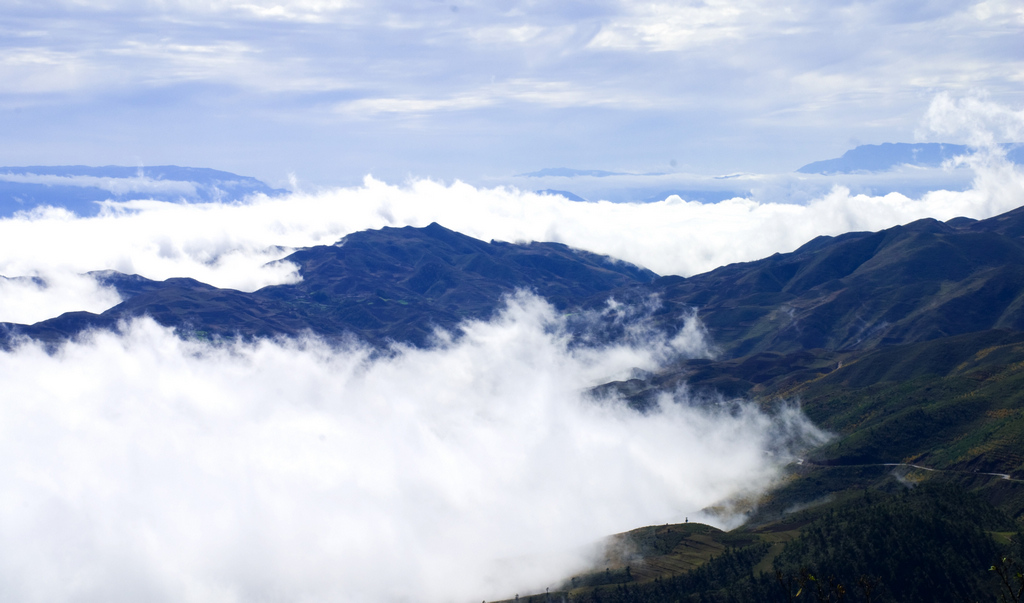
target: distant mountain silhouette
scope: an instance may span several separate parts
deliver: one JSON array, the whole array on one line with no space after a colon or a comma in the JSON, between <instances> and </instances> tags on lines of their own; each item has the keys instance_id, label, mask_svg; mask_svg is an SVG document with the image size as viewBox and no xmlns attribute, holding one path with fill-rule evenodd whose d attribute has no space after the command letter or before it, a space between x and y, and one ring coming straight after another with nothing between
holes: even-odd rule
<instances>
[{"instance_id":1,"label":"distant mountain silhouette","mask_svg":"<svg viewBox=\"0 0 1024 603\"><path fill-rule=\"evenodd\" d=\"M569 191L549 189L548 189L534 191L538 194L562 196L571 201L580 202L586 202L587 200Z\"/></svg>"},{"instance_id":2,"label":"distant mountain silhouette","mask_svg":"<svg viewBox=\"0 0 1024 603\"><path fill-rule=\"evenodd\" d=\"M9 216L16 212L47 205L66 208L82 216L96 215L99 208L97 201L113 200L150 199L175 202L183 200L193 202L228 201L241 199L250 194L280 195L288 192L282 189L273 189L257 179L212 169L171 166L134 167L114 166L93 167L85 166L26 166L22 167L0 167L0 216Z\"/></svg>"},{"instance_id":3,"label":"distant mountain silhouette","mask_svg":"<svg viewBox=\"0 0 1024 603\"><path fill-rule=\"evenodd\" d=\"M902 165L910 165L922 167L939 167L946 161L958 156L970 154L971 149L965 145L934 143L885 143L878 145L861 145L843 154L840 158L816 161L799 168L796 172L812 174L829 174L884 171ZM1024 146L1008 144L1003 146L1007 152L1007 159L1016 163L1024 163Z\"/></svg>"}]
</instances>

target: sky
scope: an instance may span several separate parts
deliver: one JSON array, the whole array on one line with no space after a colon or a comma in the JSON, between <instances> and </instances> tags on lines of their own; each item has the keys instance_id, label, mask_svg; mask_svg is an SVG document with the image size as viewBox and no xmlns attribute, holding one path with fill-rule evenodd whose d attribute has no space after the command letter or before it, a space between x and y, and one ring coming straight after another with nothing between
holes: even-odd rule
<instances>
[{"instance_id":1,"label":"sky","mask_svg":"<svg viewBox=\"0 0 1024 603\"><path fill-rule=\"evenodd\" d=\"M183 165L209 167L261 178L273 186L286 184L290 174L311 186L358 185L368 173L393 184L417 177L485 183L548 167L707 174L788 172L812 161L834 157L857 144L941 139L920 124L936 94L985 94L992 102L1022 106L1024 8L1019 1L829 2L765 0L637 2L603 0L580 2L418 0L411 2L340 0L8 0L0 10L0 130L3 134L0 165Z\"/></svg>"}]
</instances>

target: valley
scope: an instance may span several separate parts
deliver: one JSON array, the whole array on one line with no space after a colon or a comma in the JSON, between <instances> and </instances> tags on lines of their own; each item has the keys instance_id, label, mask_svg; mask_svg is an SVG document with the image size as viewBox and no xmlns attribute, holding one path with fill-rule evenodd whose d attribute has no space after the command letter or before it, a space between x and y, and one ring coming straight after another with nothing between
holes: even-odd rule
<instances>
[{"instance_id":1,"label":"valley","mask_svg":"<svg viewBox=\"0 0 1024 603\"><path fill-rule=\"evenodd\" d=\"M479 241L437 225L355 233L333 245L298 250L283 260L297 265L302 281L246 292L212 287L191 279L151 280L109 271L94 276L120 292L122 303L100 314L74 312L31 325L3 324L3 344L9 348L28 337L54 346L94 329L118 329L127 319L147 315L185 338L226 341L311 334L337 344L355 336L383 350L395 345L436 346L436 329L457 330L465 319L488 319L517 289L535 292L566 316L577 345L602 346L624 339L641 324L675 337L695 312L714 351L709 357L675 358L657 370L593 388L594 397L618 396L640 414L654 411L662 394L684 389L709 406L747 398L769 412L783 404L798 404L807 417L834 436L828 443L805 451L777 486L756 500L732 501L747 520L729 533L697 523L640 528L614 538L603 568L574 577L544 598L565 596L574 601L793 600L816 573L817 600L833 600L843 588L851 600L897 601L944 600L939 591L970 599L996 592L988 570L999 550L1019 552L1024 511L1024 208L985 220L924 220L878 232L816 238L795 251L690 277L660 276L636 266L553 243L517 244ZM955 591L929 590L918 576L940 571ZM647 308L636 313L609 308Z\"/></svg>"}]
</instances>

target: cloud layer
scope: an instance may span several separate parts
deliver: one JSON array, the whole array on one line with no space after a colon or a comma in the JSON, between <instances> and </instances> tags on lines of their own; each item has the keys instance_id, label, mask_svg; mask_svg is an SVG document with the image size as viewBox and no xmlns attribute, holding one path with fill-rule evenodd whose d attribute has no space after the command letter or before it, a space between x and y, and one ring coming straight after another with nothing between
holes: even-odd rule
<instances>
[{"instance_id":1,"label":"cloud layer","mask_svg":"<svg viewBox=\"0 0 1024 603\"><path fill-rule=\"evenodd\" d=\"M330 349L313 340L222 346L183 341L148 320L134 323L123 338L101 332L50 355L30 343L0 356L5 403L0 406L0 480L0 539L16 544L0 551L0 588L15 601L46 601L437 601L489 599L543 589L586 565L594 543L605 535L647 524L676 521L726 497L760 490L772 482L795 444L820 441L823 436L791 408L771 416L747 405L695 406L681 393L644 416L611 399L594 401L585 390L637 367L652 369L670 343L652 337L644 347L569 348L562 321L544 301L520 295L494 321L467 324L464 338L432 350L399 349L387 357L372 357L364 348Z\"/></svg>"}]
</instances>

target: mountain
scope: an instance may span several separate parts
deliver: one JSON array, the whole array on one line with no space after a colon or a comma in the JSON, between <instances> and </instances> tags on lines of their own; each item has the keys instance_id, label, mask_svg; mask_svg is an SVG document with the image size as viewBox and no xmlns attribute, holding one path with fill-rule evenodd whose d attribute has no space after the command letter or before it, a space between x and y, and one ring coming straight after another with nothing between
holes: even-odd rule
<instances>
[{"instance_id":1,"label":"mountain","mask_svg":"<svg viewBox=\"0 0 1024 603\"><path fill-rule=\"evenodd\" d=\"M848 350L873 348L995 328L1024 329L1024 208L981 221L958 218L945 223L927 219L873 233L861 232L814 239L792 253L774 255L759 261L729 265L691 278L666 276L634 292L638 296L657 295L665 302L658 316L669 325L690 308L699 308L699 314L726 359L758 352L790 353L808 349Z\"/></svg>"},{"instance_id":2,"label":"mountain","mask_svg":"<svg viewBox=\"0 0 1024 603\"><path fill-rule=\"evenodd\" d=\"M507 293L519 289L533 289L560 309L601 307L610 295L626 303L661 300L652 320L669 333L680 328L683 316L696 309L719 353L718 362L724 370L740 358L785 358L795 371L809 351L838 355L995 329L1024 330L1024 212L1023 208L985 220L954 219L944 223L927 219L873 233L859 232L815 239L791 253L726 266L694 277L658 276L639 267L553 243L516 244L480 241L433 224L424 228L391 228L355 233L333 245L298 250L283 260L297 265L303 280L250 293L220 289L186 278L158 282L107 271L95 276L117 289L125 301L100 315L73 313L33 325L8 326L11 331L53 340L89 326L109 326L126 317L148 314L163 324L224 336L292 335L306 330L332 337L348 332L375 342L393 340L424 344L434 326L450 328L465 318L488 317Z\"/></svg>"},{"instance_id":3,"label":"mountain","mask_svg":"<svg viewBox=\"0 0 1024 603\"><path fill-rule=\"evenodd\" d=\"M613 542L625 541L629 554L624 562L612 556L601 564L607 569L569 578L558 591L515 599L524 602L569 601L576 603L673 603L684 601L715 603L791 603L795 601L926 603L938 601L1012 601L1022 581L1012 573L1021 569L1017 560L1024 551L1024 540L1014 534L1015 522L990 504L948 484L928 484L915 488L899 487L892 491L860 491L824 508L795 512L788 521L753 529L743 528L726 533L698 524L652 526L614 537ZM998 571L1009 577L1010 593L999 582Z\"/></svg>"},{"instance_id":4,"label":"mountain","mask_svg":"<svg viewBox=\"0 0 1024 603\"><path fill-rule=\"evenodd\" d=\"M99 315L76 311L32 325L4 325L5 339L25 335L54 343L91 327L114 328L122 319L148 314L161 324L198 337L254 337L314 333L332 339L355 335L378 346L393 341L429 346L433 328L453 329L465 318L488 318L514 289L531 289L564 311L601 308L610 296L627 305L661 301L650 320L669 334L679 330L684 316L696 310L717 350L717 358L680 360L652 374L598 388L622 392L636 409L645 409L659 392L683 386L727 396L744 396L767 403L799 397L809 418L843 437L810 455L820 465L901 462L909 458L926 460L934 468L959 471L978 469L1024 477L1024 438L1024 401L1016 372L1024 363L1024 207L986 220L954 219L944 223L928 219L880 231L816 238L793 252L724 267L688 278L656 275L639 267L553 243L516 244L480 241L433 224L423 228L391 228L355 233L333 245L300 249L283 260L296 264L303 280L246 293L179 278L158 282L114 272L96 273L98 280L116 288L125 301ZM1008 508L1016 515L1024 511L1024 493ZM615 330L600 335L614 339Z\"/></svg>"},{"instance_id":5,"label":"mountain","mask_svg":"<svg viewBox=\"0 0 1024 603\"><path fill-rule=\"evenodd\" d=\"M39 206L63 207L83 216L95 215L100 210L97 202L109 200L151 199L174 202L182 201L201 202L238 200L253 194L276 195L285 194L287 190L271 188L257 179L212 169L171 166L134 167L114 166L93 167L85 166L29 166L25 167L0 167L0 216L9 216L18 211L30 210Z\"/></svg>"},{"instance_id":6,"label":"mountain","mask_svg":"<svg viewBox=\"0 0 1024 603\"><path fill-rule=\"evenodd\" d=\"M534 190L535 193L543 195L561 196L571 201L580 202L586 202L587 200L569 191L553 189Z\"/></svg>"},{"instance_id":7,"label":"mountain","mask_svg":"<svg viewBox=\"0 0 1024 603\"><path fill-rule=\"evenodd\" d=\"M833 465L896 463L915 458L934 468L961 471L982 470L1024 477L1024 395L1018 371L1024 366L1024 207L986 220L919 221L873 233L850 233L836 237L819 237L791 253L724 267L692 278L664 277L617 296L622 300L659 296L664 302L655 319L662 325L673 325L680 315L696 308L719 352L716 359L683 360L644 378L603 386L625 394L636 408L646 408L658 392L682 386L732 396L749 397L770 405L773 401L799 399L808 417L842 437L812 454L816 462ZM1016 516L1024 516L1024 489L1007 508Z\"/></svg>"},{"instance_id":8,"label":"mountain","mask_svg":"<svg viewBox=\"0 0 1024 603\"><path fill-rule=\"evenodd\" d=\"M937 143L885 143L878 145L861 145L845 153L839 158L813 162L797 169L797 172L811 174L834 174L885 171L901 165L909 165L921 167L940 167L943 163L955 157L970 154L973 150L964 145ZM1024 163L1024 146L1016 144L1006 144L1007 159L1018 164Z\"/></svg>"},{"instance_id":9,"label":"mountain","mask_svg":"<svg viewBox=\"0 0 1024 603\"><path fill-rule=\"evenodd\" d=\"M489 318L506 295L518 289L531 289L562 310L577 306L584 300L623 287L652 281L657 275L636 266L555 243L516 244L480 241L434 224L421 228L391 228L355 233L332 245L302 249L281 260L297 265L303 280L295 284L267 287L252 293L216 288L185 277L158 282L114 272L97 273L98 280L116 288L125 301L103 313L72 312L34 325L6 325L7 338L23 335L54 342L90 328L112 328L125 318L148 314L161 324L203 336L248 337L300 334L307 331L333 339L351 334L377 344L395 341L426 345L435 327L451 329L467 318Z\"/></svg>"},{"instance_id":10,"label":"mountain","mask_svg":"<svg viewBox=\"0 0 1024 603\"><path fill-rule=\"evenodd\" d=\"M747 512L747 524L726 534L702 525L644 528L624 535L630 554L606 560L605 567L570 578L553 597L569 596L576 601L792 601L813 596L823 600L919 601L995 599L998 571L1017 572L1012 556L1024 554L1024 447L1024 207L989 219L922 220L884 230L815 238L791 253L726 266L694 277L659 276L639 267L555 243L518 244L480 241L436 225L357 232L332 245L300 249L284 259L297 265L303 280L247 293L213 287L188 278L159 281L107 271L93 276L118 290L125 301L102 314L70 313L32 325L3 325L5 346L21 335L55 343L91 327L116 328L119 320L145 314L191 338L317 334L333 340L355 335L377 346L393 341L429 346L433 327L454 328L464 319L490 317L510 291L532 289L566 313L602 307L611 296L623 304L661 304L647 319L671 334L695 310L717 350L715 358L678 360L657 371L595 389L621 393L639 412L648 412L654 395L686 386L698 401L742 397L767 409L797 402L809 418L835 435L829 443L807 451L778 487L757 499L723 502Z\"/></svg>"}]
</instances>

